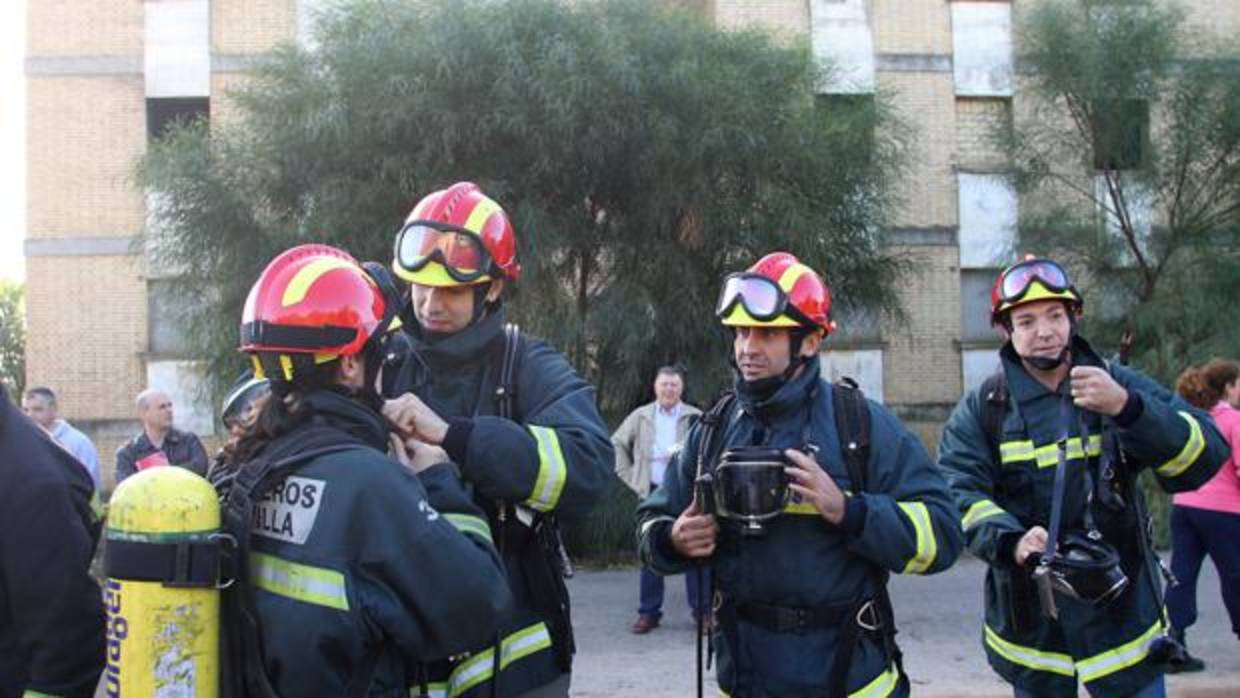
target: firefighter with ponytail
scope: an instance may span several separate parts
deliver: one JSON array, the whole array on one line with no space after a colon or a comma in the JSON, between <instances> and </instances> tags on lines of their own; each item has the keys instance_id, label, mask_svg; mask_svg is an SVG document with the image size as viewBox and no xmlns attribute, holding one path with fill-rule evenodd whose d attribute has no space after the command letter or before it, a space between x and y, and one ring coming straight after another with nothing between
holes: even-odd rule
<instances>
[{"instance_id":1,"label":"firefighter with ponytail","mask_svg":"<svg viewBox=\"0 0 1240 698\"><path fill-rule=\"evenodd\" d=\"M249 292L241 326L241 350L251 357L256 376L269 380L270 394L231 452L229 461L211 474L222 497L225 529L238 537L230 566L238 581L224 594L226 690L240 696L405 696L426 662L487 643L509 610L511 596L485 520L461 486L459 470L439 447L390 439L376 387L386 333L396 310L371 277L348 253L322 245L302 245L280 254L267 267ZM403 463L386 456L392 446Z\"/></svg>"}]
</instances>

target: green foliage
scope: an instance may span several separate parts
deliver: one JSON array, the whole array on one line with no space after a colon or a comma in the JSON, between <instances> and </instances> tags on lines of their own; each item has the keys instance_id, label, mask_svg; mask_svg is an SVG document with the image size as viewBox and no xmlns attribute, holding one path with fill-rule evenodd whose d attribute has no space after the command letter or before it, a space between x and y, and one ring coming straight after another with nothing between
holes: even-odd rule
<instances>
[{"instance_id":1,"label":"green foliage","mask_svg":"<svg viewBox=\"0 0 1240 698\"><path fill-rule=\"evenodd\" d=\"M880 248L880 230L904 146L884 98L818 105L813 95L825 75L804 44L787 46L758 31L722 31L691 15L649 0L608 0L568 3L552 0L431 0L425 3L355 0L324 16L313 53L287 45L257 68L254 81L234 95L240 116L234 124L179 128L149 150L138 178L166 196L155 214L160 226L147 242L157 261L187 269L185 293L216 289L207 308L186 318L218 376L235 373L236 324L246 292L268 259L287 246L314 240L342 246L361 259L389 260L395 231L418 197L458 180L473 180L505 206L515 222L524 274L510 306L524 328L552 340L598 388L605 411L619 415L645 398L655 365L675 359L689 365L698 395L711 394L726 378L726 336L711 315L721 277L773 249L787 248L826 274L838 297L890 312L896 305L890 284L902 265Z\"/></svg>"},{"instance_id":2,"label":"green foliage","mask_svg":"<svg viewBox=\"0 0 1240 698\"><path fill-rule=\"evenodd\" d=\"M1233 351L1240 338L1240 325L1226 320L1240 288L1240 56L1232 45L1219 50L1188 36L1179 7L1147 0L1124 2L1050 0L1033 6L1017 19L1018 62L1023 78L1015 126L1001 137L1008 148L1022 189L1021 247L1055 254L1078 270L1087 296L1086 333L1101 346L1114 346L1125 329L1135 332L1133 362L1168 382L1188 363ZM1149 221L1139 211L1149 208Z\"/></svg>"},{"instance_id":3,"label":"green foliage","mask_svg":"<svg viewBox=\"0 0 1240 698\"><path fill-rule=\"evenodd\" d=\"M25 385L25 327L23 307L23 286L14 282L0 279L0 380L15 398L19 399Z\"/></svg>"},{"instance_id":4,"label":"green foliage","mask_svg":"<svg viewBox=\"0 0 1240 698\"><path fill-rule=\"evenodd\" d=\"M611 478L608 491L586 521L573 523L561 522L566 547L575 561L582 561L594 565L632 562L635 558L635 540L634 513L639 502L637 496L616 478Z\"/></svg>"}]
</instances>

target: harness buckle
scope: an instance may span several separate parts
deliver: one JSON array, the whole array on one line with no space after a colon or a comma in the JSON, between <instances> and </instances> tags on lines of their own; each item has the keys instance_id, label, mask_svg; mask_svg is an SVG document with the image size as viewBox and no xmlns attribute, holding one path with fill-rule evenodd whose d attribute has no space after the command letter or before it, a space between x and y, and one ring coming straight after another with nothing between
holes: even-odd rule
<instances>
[{"instance_id":1,"label":"harness buckle","mask_svg":"<svg viewBox=\"0 0 1240 698\"><path fill-rule=\"evenodd\" d=\"M238 548L238 542L234 536L225 532L217 532L208 536L208 541L218 544L220 549L220 576L215 585L216 590L223 590L229 588L237 582L236 567L233 563L233 558ZM225 568L227 568L228 575L225 579Z\"/></svg>"},{"instance_id":2,"label":"harness buckle","mask_svg":"<svg viewBox=\"0 0 1240 698\"><path fill-rule=\"evenodd\" d=\"M858 610L855 619L858 626L863 629L872 632L878 631L882 626L882 618L874 599L870 599L863 604Z\"/></svg>"}]
</instances>

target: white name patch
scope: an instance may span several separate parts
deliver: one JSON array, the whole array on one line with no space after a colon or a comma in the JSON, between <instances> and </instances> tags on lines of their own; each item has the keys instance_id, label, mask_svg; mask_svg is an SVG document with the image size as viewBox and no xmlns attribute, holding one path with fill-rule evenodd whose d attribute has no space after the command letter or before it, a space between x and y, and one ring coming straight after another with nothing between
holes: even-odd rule
<instances>
[{"instance_id":1,"label":"white name patch","mask_svg":"<svg viewBox=\"0 0 1240 698\"><path fill-rule=\"evenodd\" d=\"M255 505L251 533L274 539L303 544L313 529L325 490L325 481L298 477L289 477L271 490Z\"/></svg>"}]
</instances>

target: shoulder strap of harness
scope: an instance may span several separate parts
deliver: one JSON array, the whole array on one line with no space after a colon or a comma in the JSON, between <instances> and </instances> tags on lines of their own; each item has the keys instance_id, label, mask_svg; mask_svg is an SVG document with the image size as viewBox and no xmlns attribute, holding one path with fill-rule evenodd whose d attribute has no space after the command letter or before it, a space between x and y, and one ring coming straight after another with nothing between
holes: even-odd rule
<instances>
[{"instance_id":1,"label":"shoulder strap of harness","mask_svg":"<svg viewBox=\"0 0 1240 698\"><path fill-rule=\"evenodd\" d=\"M724 445L723 436L731 419L734 407L737 403L736 394L732 391L726 391L709 410L703 413L698 420L702 427L698 445L695 479L707 474L712 474L720 452ZM703 506L709 507L711 503L703 503Z\"/></svg>"},{"instance_id":2,"label":"shoulder strap of harness","mask_svg":"<svg viewBox=\"0 0 1240 698\"><path fill-rule=\"evenodd\" d=\"M495 396L497 403L497 415L509 419L514 419L516 403L517 385L519 365L522 353L520 327L514 323L506 323L504 327L505 340L500 373L495 392Z\"/></svg>"},{"instance_id":3,"label":"shoulder strap of harness","mask_svg":"<svg viewBox=\"0 0 1240 698\"><path fill-rule=\"evenodd\" d=\"M240 466L223 497L222 508L223 530L234 539L233 549L224 554L227 567L231 569L233 582L223 593L227 659L231 676L225 689L233 696L249 698L275 698L276 694L266 674L260 620L257 612L249 558L251 551L251 528L254 506L267 491L310 461L320 456L364 446L362 442L345 432L331 427L317 425L297 434L297 438L279 440L269 446L267 452ZM380 645L365 658L348 686L348 697L364 696L369 686L381 649Z\"/></svg>"},{"instance_id":4,"label":"shoulder strap of harness","mask_svg":"<svg viewBox=\"0 0 1240 698\"><path fill-rule=\"evenodd\" d=\"M985 379L981 386L980 391L982 399L980 417L980 422L987 440L995 465L999 465L999 445L1001 441L1003 424L1008 409L1009 393L1005 372L1001 369Z\"/></svg>"},{"instance_id":5,"label":"shoulder strap of harness","mask_svg":"<svg viewBox=\"0 0 1240 698\"><path fill-rule=\"evenodd\" d=\"M847 694L847 678L856 645L861 639L863 630L878 633L889 660L896 665L899 683L906 684L908 680L903 668L902 653L895 642L894 614L887 587L888 572L874 563L867 561L867 570L875 595L873 599L859 598L855 604L855 608L840 630L837 646L828 675L828 695L832 698L845 698ZM837 435L852 489L857 494L868 490L868 475L871 446L871 416L862 391L850 377L843 377L833 385L832 396Z\"/></svg>"}]
</instances>

